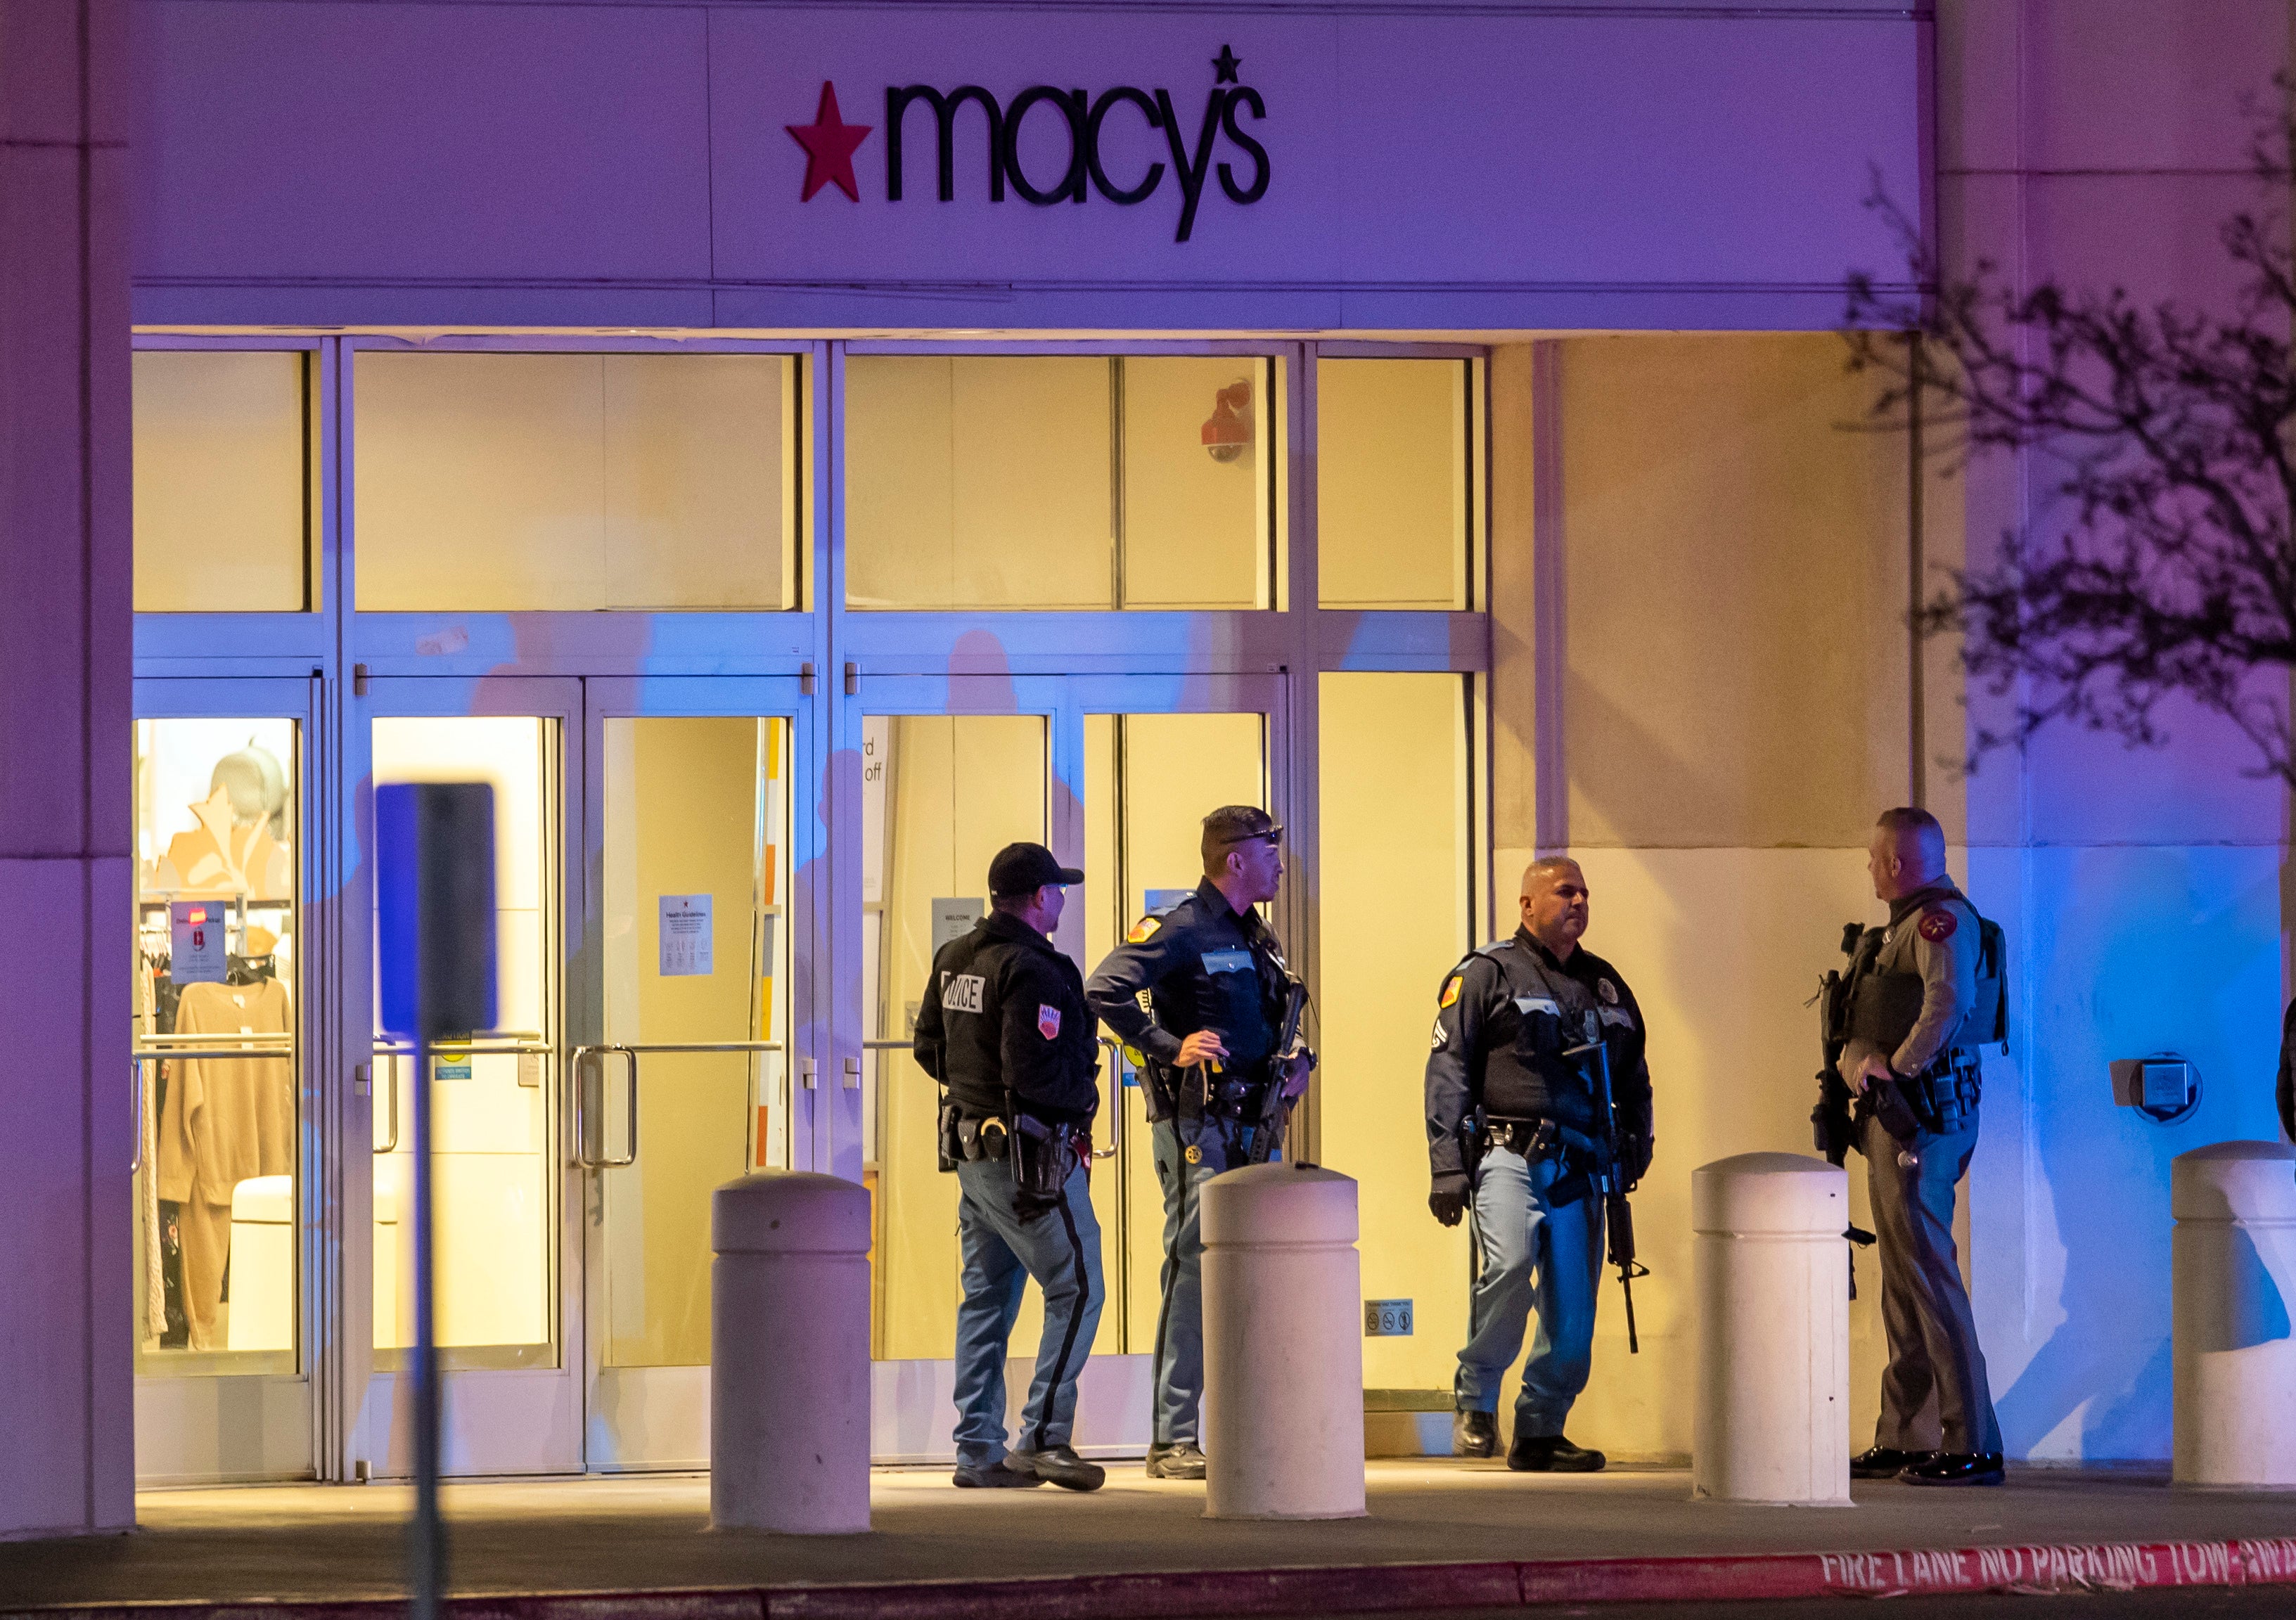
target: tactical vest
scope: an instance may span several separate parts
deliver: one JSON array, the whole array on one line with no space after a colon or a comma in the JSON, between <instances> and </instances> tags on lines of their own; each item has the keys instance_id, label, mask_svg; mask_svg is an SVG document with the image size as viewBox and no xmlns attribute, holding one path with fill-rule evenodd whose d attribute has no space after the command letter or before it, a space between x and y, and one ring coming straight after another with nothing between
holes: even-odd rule
<instances>
[{"instance_id":1,"label":"tactical vest","mask_svg":"<svg viewBox=\"0 0 2296 1620\"><path fill-rule=\"evenodd\" d=\"M1914 1029L1924 1001L1926 987L1921 974L1909 970L1883 972L1876 965L1890 929L1866 929L1853 960L1846 996L1846 1035L1885 1053L1894 1051ZM1940 1050L1940 1054L2007 1041L2005 939L1998 926L1983 918L1964 896L1951 896L1936 904L1962 906L1978 924L1979 949L1972 1006ZM1908 912L1904 921L1911 923L1918 912Z\"/></svg>"}]
</instances>

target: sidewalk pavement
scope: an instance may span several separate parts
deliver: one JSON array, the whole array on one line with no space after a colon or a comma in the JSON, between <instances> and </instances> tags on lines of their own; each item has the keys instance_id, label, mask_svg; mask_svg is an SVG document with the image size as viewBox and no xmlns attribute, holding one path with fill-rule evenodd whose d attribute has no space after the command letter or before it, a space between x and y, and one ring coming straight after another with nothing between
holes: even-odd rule
<instances>
[{"instance_id":1,"label":"sidewalk pavement","mask_svg":"<svg viewBox=\"0 0 2296 1620\"><path fill-rule=\"evenodd\" d=\"M1997 1490L1927 1490L1886 1482L1858 1485L1853 1509L1747 1508L1691 1501L1687 1471L1622 1469L1591 1477L1511 1475L1498 1464L1415 1460L1370 1463L1369 1518L1349 1521L1265 1523L1205 1520L1202 1485L1150 1480L1121 1463L1100 1493L954 1491L945 1471L880 1470L873 1485L873 1532L864 1537L804 1538L707 1529L708 1482L700 1477L611 1477L447 1485L451 1590L458 1594L751 1593L746 1604L614 1603L594 1614L759 1614L758 1591L772 1591L771 1614L832 1612L827 1591L791 1606L787 1588L990 1581L1152 1572L1280 1570L1250 1602L1200 1585L1204 1608L1156 1582L1107 1589L1099 1603L1021 1604L1040 1612L1303 1613L1435 1605L1445 1590L1504 1602L1666 1596L1697 1570L1716 1596L1791 1595L1778 1582L1745 1588L1744 1571L1785 1567L1744 1555L1881 1553L1882 1559L1826 1559L1824 1590L1947 1590L1948 1560L1888 1558L1939 1549L2152 1546L2178 1583L2203 1583L2216 1566L2160 1546L2253 1542L2247 1578L2296 1578L2295 1505L2291 1494L2172 1491L2164 1475L2019 1469ZM293 1485L145 1493L135 1535L0 1546L0 1616L57 1606L211 1605L257 1600L334 1603L404 1596L402 1526L412 1496L405 1487ZM2144 1584L2120 1576L2152 1565L2132 1552L2055 1562L2074 1585ZM1570 1572L1590 1559L1635 1559L1634 1570L1676 1570L1596 1590ZM2048 1560L2029 1552L2005 1583L2048 1583ZM967 1613L918 1591L909 1613ZM1367 1570L1365 1567L1452 1566L1448 1571Z\"/></svg>"}]
</instances>

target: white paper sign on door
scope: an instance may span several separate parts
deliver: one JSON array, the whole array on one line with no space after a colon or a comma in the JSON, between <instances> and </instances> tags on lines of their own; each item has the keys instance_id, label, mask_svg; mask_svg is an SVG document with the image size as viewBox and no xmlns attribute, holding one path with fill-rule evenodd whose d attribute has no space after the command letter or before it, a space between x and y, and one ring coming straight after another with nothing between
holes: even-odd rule
<instances>
[{"instance_id":1,"label":"white paper sign on door","mask_svg":"<svg viewBox=\"0 0 2296 1620\"><path fill-rule=\"evenodd\" d=\"M170 904L172 938L169 975L176 986L198 983L224 983L226 977L226 908L221 903L209 901L177 901Z\"/></svg>"},{"instance_id":2,"label":"white paper sign on door","mask_svg":"<svg viewBox=\"0 0 2296 1620\"><path fill-rule=\"evenodd\" d=\"M985 901L976 897L936 897L931 902L931 949L936 956L943 946L970 932L985 913Z\"/></svg>"},{"instance_id":3,"label":"white paper sign on door","mask_svg":"<svg viewBox=\"0 0 2296 1620\"><path fill-rule=\"evenodd\" d=\"M711 895L660 896L660 976L708 976L713 972L711 930Z\"/></svg>"}]
</instances>

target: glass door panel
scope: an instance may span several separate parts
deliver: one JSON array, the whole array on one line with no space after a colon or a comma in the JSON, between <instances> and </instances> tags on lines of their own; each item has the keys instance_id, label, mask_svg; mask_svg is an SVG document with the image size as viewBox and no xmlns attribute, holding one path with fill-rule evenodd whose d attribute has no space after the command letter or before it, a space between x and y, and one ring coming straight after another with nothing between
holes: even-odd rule
<instances>
[{"instance_id":1,"label":"glass door panel","mask_svg":"<svg viewBox=\"0 0 2296 1620\"><path fill-rule=\"evenodd\" d=\"M589 789L599 839L600 1043L577 1049L579 1156L592 1177L589 1336L594 1350L585 1455L590 1469L707 1467L710 1341L711 1197L715 1189L756 1169L791 1166L793 1121L791 1036L796 916L791 893L794 718L754 710L798 703L794 681L592 681L588 684L594 768ZM618 713L614 710L718 709L747 702L753 713Z\"/></svg>"},{"instance_id":2,"label":"glass door panel","mask_svg":"<svg viewBox=\"0 0 2296 1620\"><path fill-rule=\"evenodd\" d=\"M308 855L305 776L310 688L301 682L139 682L133 738L135 947L133 996L136 1143L132 1180L138 1477L149 1485L308 1475L315 1466L308 1343L314 1166L302 1162L307 1113L301 1035L307 973L299 904Z\"/></svg>"},{"instance_id":3,"label":"glass door panel","mask_svg":"<svg viewBox=\"0 0 2296 1620\"><path fill-rule=\"evenodd\" d=\"M1201 880L1201 819L1215 806L1240 802L1268 807L1267 718L1260 713L1087 714L1085 725L1086 880L1080 904L1085 915L1087 970L1100 962L1143 914L1175 904ZM1098 1352L1152 1353L1160 1301L1164 1235L1163 1198L1151 1158L1144 1094L1128 1062L1111 1062L1103 1068L1105 1087L1122 1068L1124 1110L1114 1174L1095 1177L1094 1200L1111 1244L1105 1258L1111 1308L1103 1314ZM1103 1117L1112 1109L1104 1089Z\"/></svg>"},{"instance_id":4,"label":"glass door panel","mask_svg":"<svg viewBox=\"0 0 2296 1620\"><path fill-rule=\"evenodd\" d=\"M372 1039L371 1286L343 1314L366 1329L361 1358L371 1371L351 1449L383 1476L412 1470L406 1346L413 1328L412 1190L414 1087L430 1085L436 1236L433 1286L444 1395L443 1467L453 1475L572 1472L582 1460L580 1208L562 1142L570 916L581 916L586 876L566 852L581 847L582 815L567 786L581 780L581 685L571 680L496 676L483 680L373 678L349 773L356 826L372 826L372 787L416 781L484 781L494 789L498 1028L464 1033L433 1048L428 1076L417 1076L409 1050L384 1037ZM357 874L361 904L372 907L372 870Z\"/></svg>"},{"instance_id":5,"label":"glass door panel","mask_svg":"<svg viewBox=\"0 0 2296 1620\"><path fill-rule=\"evenodd\" d=\"M437 1244L434 1288L438 1341L446 1368L555 1365L557 1352L552 1280L555 1211L552 1036L558 1022L556 978L557 752L554 723L539 717L481 716L378 718L372 728L375 783L485 781L495 789L499 1029L445 1044L431 1055ZM398 1370L413 1333L412 1219L403 1218L412 1192L414 1060L409 1051L379 1040L374 1050L382 1121L374 1164L375 1368Z\"/></svg>"},{"instance_id":6,"label":"glass door panel","mask_svg":"<svg viewBox=\"0 0 2296 1620\"><path fill-rule=\"evenodd\" d=\"M1014 840L1046 842L1050 756L1047 722L1037 715L882 715L864 717L863 1008L873 1072L865 1076L865 1178L875 1195L873 1357L879 1360L947 1360L952 1354L959 1287L955 1177L939 1173L935 1145L938 1089L906 1053L934 955L941 945L968 930L987 909L986 871L995 852ZM1025 1312L1013 1342L1033 1346L1036 1330Z\"/></svg>"}]
</instances>

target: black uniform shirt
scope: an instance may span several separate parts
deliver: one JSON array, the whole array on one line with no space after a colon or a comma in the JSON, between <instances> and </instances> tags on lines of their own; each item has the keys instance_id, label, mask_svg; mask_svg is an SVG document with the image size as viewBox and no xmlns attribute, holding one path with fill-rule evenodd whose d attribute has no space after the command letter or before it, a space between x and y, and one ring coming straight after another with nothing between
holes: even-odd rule
<instances>
[{"instance_id":1,"label":"black uniform shirt","mask_svg":"<svg viewBox=\"0 0 2296 1620\"><path fill-rule=\"evenodd\" d=\"M1288 1000L1288 975L1277 938L1250 907L1239 915L1208 878L1193 892L1164 914L1144 918L1100 965L1085 989L1091 1009L1127 1045L1163 1064L1173 1064L1185 1035L1206 1028L1217 1031L1229 1054L1224 1067L1233 1075L1264 1063L1272 1051ZM1138 1003L1141 991L1147 991L1154 1019Z\"/></svg>"},{"instance_id":2,"label":"black uniform shirt","mask_svg":"<svg viewBox=\"0 0 2296 1620\"><path fill-rule=\"evenodd\" d=\"M1590 1018L1610 1049L1614 1098L1626 1134L1647 1138L1651 1129L1651 1097L1643 1016L1631 991L1615 968L1582 946L1561 961L1522 927L1513 937L1472 953L1443 980L1424 1084L1431 1168L1439 1176L1464 1172L1461 1130L1476 1109L1504 1118L1547 1119L1589 1136L1599 1135L1593 1092L1578 1066L1559 1054L1587 1041Z\"/></svg>"},{"instance_id":3,"label":"black uniform shirt","mask_svg":"<svg viewBox=\"0 0 2296 1620\"><path fill-rule=\"evenodd\" d=\"M978 925L938 953L916 1023L913 1050L919 1065L947 1085L957 1102L973 1114L1003 1113L1008 1086L1033 1114L1055 1121L1080 1124L1091 1118L1098 1104L1096 1043L1078 967L1050 941L1014 916L992 910Z\"/></svg>"}]
</instances>

